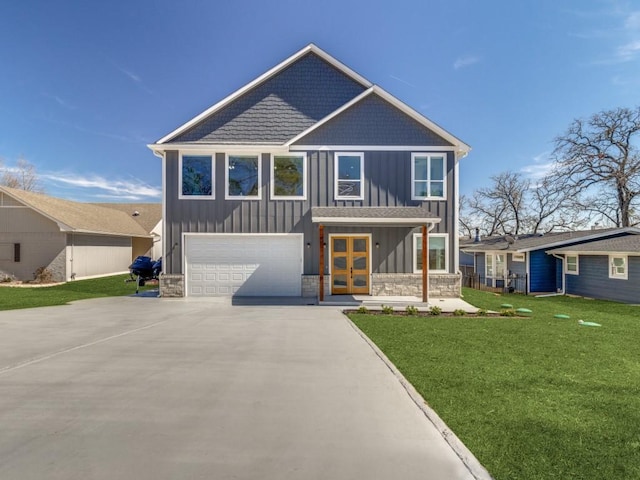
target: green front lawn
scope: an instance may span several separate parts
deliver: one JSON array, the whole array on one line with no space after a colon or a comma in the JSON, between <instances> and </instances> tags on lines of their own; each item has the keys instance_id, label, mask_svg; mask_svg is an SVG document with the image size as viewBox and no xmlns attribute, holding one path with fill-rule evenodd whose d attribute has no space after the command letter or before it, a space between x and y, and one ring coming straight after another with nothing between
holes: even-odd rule
<instances>
[{"instance_id":1,"label":"green front lawn","mask_svg":"<svg viewBox=\"0 0 640 480\"><path fill-rule=\"evenodd\" d=\"M355 314L349 315L355 324L374 341L497 480L536 479L640 479L640 308L617 303L564 297L537 298L518 295L501 295L464 289L464 299L478 307L499 311L503 303L533 310L528 318L488 317L421 317ZM600 323L601 327L579 326L578 319ZM569 315L570 319L553 318L556 313Z\"/></svg>"},{"instance_id":2,"label":"green front lawn","mask_svg":"<svg viewBox=\"0 0 640 480\"><path fill-rule=\"evenodd\" d=\"M131 295L135 293L136 288L135 283L125 283L124 279L131 278L128 274L85 280L80 280L49 287L0 287L0 310L7 310L67 304L72 301L93 298ZM142 286L140 292L150 289L157 289L157 285Z\"/></svg>"}]
</instances>

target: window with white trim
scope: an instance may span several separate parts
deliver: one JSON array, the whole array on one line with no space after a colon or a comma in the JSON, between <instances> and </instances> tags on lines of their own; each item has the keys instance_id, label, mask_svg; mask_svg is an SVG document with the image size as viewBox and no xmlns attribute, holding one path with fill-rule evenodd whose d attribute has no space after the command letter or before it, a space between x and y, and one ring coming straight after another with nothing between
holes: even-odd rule
<instances>
[{"instance_id":1,"label":"window with white trim","mask_svg":"<svg viewBox=\"0 0 640 480\"><path fill-rule=\"evenodd\" d=\"M411 176L412 200L428 200L433 199L442 200L446 198L446 154L442 153L437 154L417 153L412 153Z\"/></svg>"},{"instance_id":2,"label":"window with white trim","mask_svg":"<svg viewBox=\"0 0 640 480\"><path fill-rule=\"evenodd\" d=\"M225 199L259 200L261 195L260 181L261 177L261 164L259 155L243 155L227 154L225 165Z\"/></svg>"},{"instance_id":3,"label":"window with white trim","mask_svg":"<svg viewBox=\"0 0 640 480\"><path fill-rule=\"evenodd\" d=\"M609 255L609 277L617 279L628 279L627 262L627 255Z\"/></svg>"},{"instance_id":4,"label":"window with white trim","mask_svg":"<svg viewBox=\"0 0 640 480\"><path fill-rule=\"evenodd\" d=\"M485 276L489 285L494 287L499 286L497 281L506 279L507 275L508 275L506 253L486 252L485 255Z\"/></svg>"},{"instance_id":5,"label":"window with white trim","mask_svg":"<svg viewBox=\"0 0 640 480\"><path fill-rule=\"evenodd\" d=\"M271 199L298 199L302 200L306 199L306 168L307 160L306 153L292 155L273 155L271 165Z\"/></svg>"},{"instance_id":6,"label":"window with white trim","mask_svg":"<svg viewBox=\"0 0 640 480\"><path fill-rule=\"evenodd\" d=\"M448 273L448 234L439 234L435 233L428 235L428 266L429 272L438 273ZM413 273L422 273L422 233L414 233L413 240L414 263L413 268Z\"/></svg>"},{"instance_id":7,"label":"window with white trim","mask_svg":"<svg viewBox=\"0 0 640 480\"><path fill-rule=\"evenodd\" d=\"M567 274L578 275L579 273L579 266L578 255L567 255L565 261L565 270Z\"/></svg>"},{"instance_id":8,"label":"window with white trim","mask_svg":"<svg viewBox=\"0 0 640 480\"><path fill-rule=\"evenodd\" d=\"M512 261L515 262L524 262L525 260L525 253L512 253Z\"/></svg>"},{"instance_id":9,"label":"window with white trim","mask_svg":"<svg viewBox=\"0 0 640 480\"><path fill-rule=\"evenodd\" d=\"M364 197L363 187L364 171L364 153L340 152L336 152L334 169L335 175L335 183L334 187L336 200L362 200Z\"/></svg>"},{"instance_id":10,"label":"window with white trim","mask_svg":"<svg viewBox=\"0 0 640 480\"><path fill-rule=\"evenodd\" d=\"M181 153L179 160L179 198L184 199L214 199L214 155L197 155Z\"/></svg>"}]
</instances>

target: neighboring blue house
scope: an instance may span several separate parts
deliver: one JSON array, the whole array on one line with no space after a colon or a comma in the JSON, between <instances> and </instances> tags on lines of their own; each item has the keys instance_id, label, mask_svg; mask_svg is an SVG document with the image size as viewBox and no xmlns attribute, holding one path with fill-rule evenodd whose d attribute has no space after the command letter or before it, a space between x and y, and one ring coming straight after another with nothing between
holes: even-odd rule
<instances>
[{"instance_id":1,"label":"neighboring blue house","mask_svg":"<svg viewBox=\"0 0 640 480\"><path fill-rule=\"evenodd\" d=\"M163 177L164 240L163 273L160 284L161 296L284 296L365 295L458 296L461 290L458 269L458 164L471 147L314 45L308 45L265 73L148 147L162 159Z\"/></svg>"},{"instance_id":2,"label":"neighboring blue house","mask_svg":"<svg viewBox=\"0 0 640 480\"><path fill-rule=\"evenodd\" d=\"M640 303L640 235L629 235L589 241L580 244L548 250L548 254L562 257L563 272L561 289L564 293L594 298L611 300L628 303Z\"/></svg>"},{"instance_id":3,"label":"neighboring blue house","mask_svg":"<svg viewBox=\"0 0 640 480\"><path fill-rule=\"evenodd\" d=\"M563 258L547 253L556 248L565 248L591 241L624 237L640 233L640 228L619 228L617 229L604 229L529 235L490 237L469 243L465 242L460 245L461 252L474 255L475 274L481 277L488 287L504 288L511 277L526 278L525 293L555 293L563 291Z\"/></svg>"}]
</instances>

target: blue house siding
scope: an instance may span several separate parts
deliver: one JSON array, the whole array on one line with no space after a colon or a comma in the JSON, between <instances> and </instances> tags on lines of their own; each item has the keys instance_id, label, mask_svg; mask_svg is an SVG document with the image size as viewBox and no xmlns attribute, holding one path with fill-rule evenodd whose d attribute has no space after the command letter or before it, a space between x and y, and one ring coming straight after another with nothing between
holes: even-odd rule
<instances>
[{"instance_id":1,"label":"blue house siding","mask_svg":"<svg viewBox=\"0 0 640 480\"><path fill-rule=\"evenodd\" d=\"M547 254L542 250L529 251L529 256L530 292L534 293L547 292L556 292L558 287L556 281L556 258Z\"/></svg>"},{"instance_id":2,"label":"blue house siding","mask_svg":"<svg viewBox=\"0 0 640 480\"><path fill-rule=\"evenodd\" d=\"M604 255L593 256L589 255L580 255L579 260L579 275L565 275L566 283L566 293L588 297L630 303L640 303L640 257L628 257L628 280L609 278L609 263L608 256Z\"/></svg>"}]
</instances>

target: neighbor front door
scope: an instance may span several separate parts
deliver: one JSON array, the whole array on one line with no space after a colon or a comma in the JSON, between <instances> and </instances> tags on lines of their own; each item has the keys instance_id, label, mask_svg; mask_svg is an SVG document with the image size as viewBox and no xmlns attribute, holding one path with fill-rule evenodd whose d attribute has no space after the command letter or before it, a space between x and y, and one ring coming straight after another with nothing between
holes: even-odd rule
<instances>
[{"instance_id":1,"label":"neighbor front door","mask_svg":"<svg viewBox=\"0 0 640 480\"><path fill-rule=\"evenodd\" d=\"M331 294L369 294L369 262L370 240L368 236L331 236L331 275L332 283Z\"/></svg>"}]
</instances>

